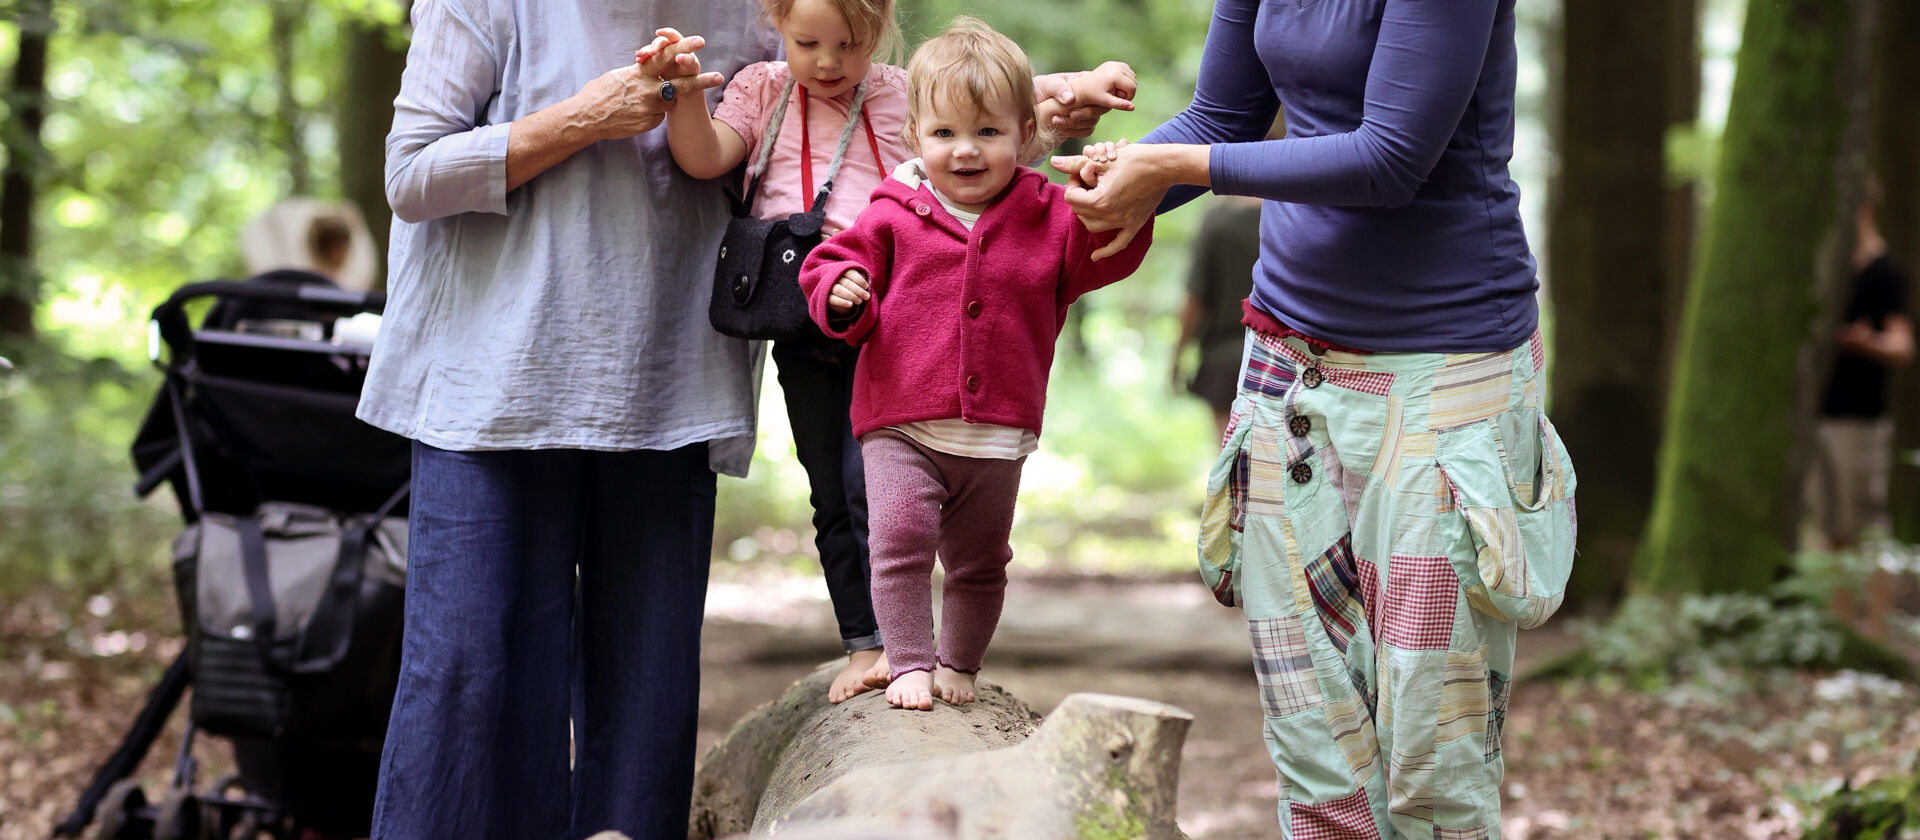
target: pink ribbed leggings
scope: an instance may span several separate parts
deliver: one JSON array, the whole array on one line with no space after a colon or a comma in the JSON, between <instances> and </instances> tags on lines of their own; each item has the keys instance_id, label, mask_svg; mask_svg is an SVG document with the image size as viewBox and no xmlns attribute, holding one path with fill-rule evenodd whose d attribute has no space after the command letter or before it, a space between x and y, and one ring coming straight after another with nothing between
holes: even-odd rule
<instances>
[{"instance_id":1,"label":"pink ribbed leggings","mask_svg":"<svg viewBox=\"0 0 1920 840\"><path fill-rule=\"evenodd\" d=\"M956 456L928 449L901 433L883 429L861 436L866 475L873 607L893 676L936 667L931 604L931 577L936 551L945 573L937 664L968 673L978 671L1000 616L1011 553L1009 539L1023 461Z\"/></svg>"}]
</instances>

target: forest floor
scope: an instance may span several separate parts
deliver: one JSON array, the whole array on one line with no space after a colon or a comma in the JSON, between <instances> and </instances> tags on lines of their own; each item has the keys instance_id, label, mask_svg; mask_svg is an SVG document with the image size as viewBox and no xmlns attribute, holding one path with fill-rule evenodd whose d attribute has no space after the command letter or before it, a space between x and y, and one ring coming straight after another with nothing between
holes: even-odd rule
<instances>
[{"instance_id":1,"label":"forest floor","mask_svg":"<svg viewBox=\"0 0 1920 840\"><path fill-rule=\"evenodd\" d=\"M1920 687L1865 675L1771 671L1682 683L1657 693L1635 693L1615 679L1528 680L1528 670L1580 644L1562 621L1522 634L1517 680L1506 723L1505 835L1509 838L1798 838L1819 795L1849 781L1856 786L1908 766L1920 752ZM1016 577L985 674L1043 714L1071 692L1094 691L1150 698L1179 706L1195 714L1184 752L1178 823L1194 840L1247 840L1276 837L1276 781L1261 738L1260 706L1242 621L1185 577L1160 580ZM56 610L46 598L0 605L0 840L40 840L68 810L100 761L112 751L162 668L180 648L167 603L140 606L100 604L76 617ZM700 749L713 745L737 719L838 653L829 607L815 576L730 564L715 568L705 632ZM137 775L149 794L164 789L181 729L178 714ZM197 749L211 778L229 765L223 746L203 739ZM1902 649L1920 656L1912 614L1901 621Z\"/></svg>"}]
</instances>

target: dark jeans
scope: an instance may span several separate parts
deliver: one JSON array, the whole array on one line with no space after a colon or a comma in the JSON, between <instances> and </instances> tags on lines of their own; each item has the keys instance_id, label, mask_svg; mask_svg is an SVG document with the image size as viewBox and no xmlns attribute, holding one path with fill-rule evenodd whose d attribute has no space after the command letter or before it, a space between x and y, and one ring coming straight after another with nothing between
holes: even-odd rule
<instances>
[{"instance_id":1,"label":"dark jeans","mask_svg":"<svg viewBox=\"0 0 1920 840\"><path fill-rule=\"evenodd\" d=\"M816 542L843 643L848 653L881 646L870 597L867 510L864 467L859 446L852 434L850 415L853 373L859 350L838 341L824 346L805 342L775 342L771 353L784 396L798 456L808 475Z\"/></svg>"},{"instance_id":2,"label":"dark jeans","mask_svg":"<svg viewBox=\"0 0 1920 840\"><path fill-rule=\"evenodd\" d=\"M672 451L600 452L573 450L453 452L414 443L406 613L400 683L382 759L372 836L380 840L581 838L611 828L640 840L686 837L691 794L699 689L699 644L714 518L715 482L703 443ZM574 759L569 769L570 717Z\"/></svg>"}]
</instances>

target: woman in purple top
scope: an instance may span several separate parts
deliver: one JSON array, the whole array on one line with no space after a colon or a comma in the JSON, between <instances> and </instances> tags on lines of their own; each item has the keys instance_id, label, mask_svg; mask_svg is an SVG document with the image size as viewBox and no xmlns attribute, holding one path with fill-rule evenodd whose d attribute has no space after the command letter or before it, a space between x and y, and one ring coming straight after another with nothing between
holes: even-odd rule
<instances>
[{"instance_id":1,"label":"woman in purple top","mask_svg":"<svg viewBox=\"0 0 1920 840\"><path fill-rule=\"evenodd\" d=\"M1265 738L1280 775L1280 818L1295 838L1499 837L1500 742L1517 628L1538 625L1560 604L1574 541L1573 469L1540 406L1543 351L1537 332L1536 276L1510 175L1516 59L1513 0L1218 0L1192 105L1134 145L1093 147L1088 158L1055 159L1076 181L1068 195L1091 230L1122 229L1115 250L1151 216L1208 190L1264 198L1260 255L1243 321L1249 328L1239 396L1202 513L1201 572L1217 598L1247 611L1266 717ZM1283 102L1288 133L1282 140L1261 139Z\"/></svg>"}]
</instances>

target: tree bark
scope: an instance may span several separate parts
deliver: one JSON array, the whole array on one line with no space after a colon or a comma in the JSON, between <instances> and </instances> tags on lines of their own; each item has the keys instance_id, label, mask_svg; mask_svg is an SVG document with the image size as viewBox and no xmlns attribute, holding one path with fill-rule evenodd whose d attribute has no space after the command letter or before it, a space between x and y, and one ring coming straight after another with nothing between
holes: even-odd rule
<instances>
[{"instance_id":1,"label":"tree bark","mask_svg":"<svg viewBox=\"0 0 1920 840\"><path fill-rule=\"evenodd\" d=\"M54 26L50 0L21 0L18 4L19 46L7 93L12 115L1 137L7 151L4 174L0 176L0 343L31 342L35 336L33 314L40 283L40 274L34 262L34 208L37 195L37 170L46 162L40 136L45 114L45 80L49 40Z\"/></svg>"},{"instance_id":2,"label":"tree bark","mask_svg":"<svg viewBox=\"0 0 1920 840\"><path fill-rule=\"evenodd\" d=\"M979 699L963 707L937 703L933 712L909 712L890 708L876 691L835 706L824 701L837 662L796 683L782 698L745 717L703 761L696 777L691 839L709 840L751 830L755 836L892 837L913 829L929 840L1129 838L1179 838L1174 822L1180 751L1191 716L1173 707L1144 700L1093 694L1072 694L1042 723L1024 704L983 680Z\"/></svg>"},{"instance_id":3,"label":"tree bark","mask_svg":"<svg viewBox=\"0 0 1920 840\"><path fill-rule=\"evenodd\" d=\"M1914 277L1920 270L1920 108L1915 107L1914 92L1920 89L1920 39L1920 5L1912 2L1888 2L1881 5L1874 73L1873 132L1873 167L1882 184L1886 200L1876 218L1893 257ZM1892 409L1896 428L1896 449L1902 453L1920 449L1920 367L1910 365L1894 376ZM1890 503L1895 533L1906 542L1920 542L1920 468L1896 467ZM1920 318L1916 297L1920 289L1908 287L1908 317Z\"/></svg>"},{"instance_id":4,"label":"tree bark","mask_svg":"<svg viewBox=\"0 0 1920 840\"><path fill-rule=\"evenodd\" d=\"M1696 6L1689 0L1643 6L1600 0L1565 0L1561 30L1563 57L1556 137L1559 165L1549 223L1548 297L1553 308L1554 371L1552 379L1554 420L1576 463L1606 465L1581 473L1580 511L1584 538L1568 591L1568 604L1591 609L1611 606L1623 592L1648 509L1679 291L1685 287L1694 220L1691 184L1670 185L1664 151L1670 128L1695 122L1699 85Z\"/></svg>"},{"instance_id":5,"label":"tree bark","mask_svg":"<svg viewBox=\"0 0 1920 840\"><path fill-rule=\"evenodd\" d=\"M1652 510L1634 568L1636 585L1660 593L1759 590L1787 568L1798 519L1802 463L1830 343L1851 240L1851 214L1837 211L1859 197L1865 162L1865 121L1873 0L1786 0L1749 5L1699 271L1690 287L1678 342Z\"/></svg>"},{"instance_id":6,"label":"tree bark","mask_svg":"<svg viewBox=\"0 0 1920 840\"><path fill-rule=\"evenodd\" d=\"M393 102L398 93L406 54L404 43L396 44L392 26L356 20L345 25L343 35L346 42L344 80L339 94L337 123L339 137L340 169L344 196L358 206L374 240L379 261L374 289L385 289L387 247L392 217L384 186L384 143L393 119Z\"/></svg>"},{"instance_id":7,"label":"tree bark","mask_svg":"<svg viewBox=\"0 0 1920 840\"><path fill-rule=\"evenodd\" d=\"M296 27L305 17L307 9L304 0L273 0L270 7L271 20L270 41L275 67L277 131L291 181L291 195L313 196L311 168L304 145L302 109L294 93L294 79L296 63Z\"/></svg>"}]
</instances>

